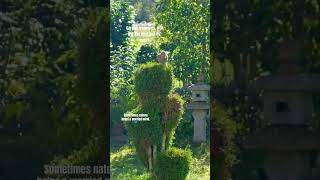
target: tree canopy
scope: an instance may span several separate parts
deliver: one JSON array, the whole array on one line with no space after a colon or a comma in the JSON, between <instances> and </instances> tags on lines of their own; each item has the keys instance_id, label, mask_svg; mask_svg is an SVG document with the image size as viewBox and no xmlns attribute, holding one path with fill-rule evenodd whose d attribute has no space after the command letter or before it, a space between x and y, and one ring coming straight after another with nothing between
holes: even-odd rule
<instances>
[{"instance_id":1,"label":"tree canopy","mask_svg":"<svg viewBox=\"0 0 320 180\"><path fill-rule=\"evenodd\" d=\"M196 82L195 81L199 74L201 67L204 67L204 74L206 74L206 79L209 80L208 72L209 68L209 39L210 17L209 8L210 0L204 0L200 1L194 0L189 1L179 0L175 1L165 0L158 1L157 13L155 17L156 25L162 27L161 36L159 39L161 48L169 52L169 61L174 67L174 75L186 85Z\"/></svg>"}]
</instances>

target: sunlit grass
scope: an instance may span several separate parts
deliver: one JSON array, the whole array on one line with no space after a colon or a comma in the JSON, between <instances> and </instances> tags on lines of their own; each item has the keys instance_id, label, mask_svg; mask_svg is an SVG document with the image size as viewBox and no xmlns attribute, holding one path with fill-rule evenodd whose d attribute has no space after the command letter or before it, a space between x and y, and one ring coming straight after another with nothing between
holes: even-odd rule
<instances>
[{"instance_id":1,"label":"sunlit grass","mask_svg":"<svg viewBox=\"0 0 320 180\"><path fill-rule=\"evenodd\" d=\"M127 145L119 148L113 147L111 150L110 160L111 164L111 179L120 180L151 180L151 176L144 167L142 163L137 158L134 148ZM202 145L200 146L192 147L193 155L193 159L190 171L188 177L187 175L187 180L210 180L210 160L209 145Z\"/></svg>"},{"instance_id":2,"label":"sunlit grass","mask_svg":"<svg viewBox=\"0 0 320 180\"><path fill-rule=\"evenodd\" d=\"M192 148L193 154L193 160L192 162L190 171L188 177L187 175L187 180L209 180L210 178L210 152L209 145L205 144L202 145L198 147Z\"/></svg>"},{"instance_id":3,"label":"sunlit grass","mask_svg":"<svg viewBox=\"0 0 320 180\"><path fill-rule=\"evenodd\" d=\"M115 150L111 150L110 158L111 166L111 179L120 180L146 180L151 179L150 176L146 171L142 163L137 159L134 148L132 148L128 146L124 146L119 149Z\"/></svg>"}]
</instances>

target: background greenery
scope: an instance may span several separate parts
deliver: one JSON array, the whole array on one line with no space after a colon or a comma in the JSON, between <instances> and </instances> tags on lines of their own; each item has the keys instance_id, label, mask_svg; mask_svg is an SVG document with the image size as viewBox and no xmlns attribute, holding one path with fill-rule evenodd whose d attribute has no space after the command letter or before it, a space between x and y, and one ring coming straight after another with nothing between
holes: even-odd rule
<instances>
[{"instance_id":1,"label":"background greenery","mask_svg":"<svg viewBox=\"0 0 320 180\"><path fill-rule=\"evenodd\" d=\"M120 27L115 31L111 31L111 36L119 36L119 33L126 34L131 31L132 24L125 22L133 19L137 22L144 21L154 23L160 31L160 36L156 36L145 45L140 46L139 39L137 40L132 36L123 35L126 42L119 46L111 40L111 47L115 50L111 52L111 77L110 81L111 85L111 126L124 125L120 120L125 112L129 112L133 109L137 110L138 104L137 94L134 90L134 72L146 63L156 61L156 55L162 51L167 51L169 59L168 64L172 69L175 77L173 80L173 92L177 93L182 97L186 105L190 100L191 91L187 87L195 82L202 66L206 77L206 82L209 82L208 69L209 71L209 0L199 2L193 1L168 1L162 0L153 2L131 1L122 0L116 2L122 5L125 10L119 11L120 7L118 6L111 7L111 11L118 16L123 18L120 20L113 19L115 26ZM113 142L112 147L111 168L112 174L112 178L117 179L144 179L150 179L151 177L138 159L136 154L139 150L136 151L132 143L124 145ZM196 144L193 150L192 167L187 179L196 179L200 177L204 179L209 179L209 146L204 147ZM189 110L185 110L172 142L175 147L182 148L188 148L192 144L193 124L193 119ZM144 12L141 12L140 3L144 3L143 9L147 10L149 14L147 18L143 17ZM157 100L147 105L148 109L157 107ZM141 85L145 85L150 79L137 82ZM119 23L127 25L125 26L116 25ZM128 13L125 15L119 15L117 14ZM134 16L131 19L125 18ZM158 83L160 80L153 80ZM176 12L170 10L174 8ZM123 168L120 165L125 164ZM134 11L128 10L132 8Z\"/></svg>"},{"instance_id":2,"label":"background greenery","mask_svg":"<svg viewBox=\"0 0 320 180\"><path fill-rule=\"evenodd\" d=\"M0 4L0 79L0 136L1 140L0 149L0 179L12 180L19 179L33 179L43 174L43 165L49 163L58 157L64 162L69 161L63 157L75 157L72 161L85 163L89 161L99 163L102 157L96 157L93 152L87 150L86 146L97 142L91 140L97 137L97 131L92 124L94 115L88 102L84 101L81 95L79 83L80 67L79 55L77 49L80 43L78 37L81 26L89 26L87 19L94 14L109 14L97 7L102 5L92 1L70 1L66 2L50 0L42 1L33 0L23 1L3 0ZM81 155L76 155L78 150L92 157L87 159ZM106 24L108 19L106 16L102 24ZM98 33L92 31L93 36ZM106 55L105 51L101 54Z\"/></svg>"},{"instance_id":3,"label":"background greenery","mask_svg":"<svg viewBox=\"0 0 320 180\"><path fill-rule=\"evenodd\" d=\"M213 176L217 179L225 179L229 177L244 179L264 179L265 176L261 170L263 155L259 154L253 154L249 155L243 151L241 144L241 137L258 129L263 127L261 112L262 105L258 99L258 96L252 87L254 80L261 76L269 74L276 71L278 66L278 53L281 41L288 39L296 39L303 47L303 55L299 62L300 72L305 73L319 73L318 58L319 60L319 33L315 33L319 30L319 2L313 0L299 1L303 4L295 4L296 1L266 1L262 0L254 1L249 0L247 1L213 1L211 8L211 26L213 27L211 33L211 69L210 73L211 81L211 85L216 88L210 97L215 100L211 112L218 111L213 107L219 107L220 111L225 112L212 117L213 125L212 136L217 145L213 149L213 156L217 159L214 163L215 167ZM315 96L315 110L314 123L316 128L319 128L319 99L317 93ZM228 160L230 156L236 157L238 164ZM229 123L222 123L226 116L230 119ZM226 139L226 137L235 137Z\"/></svg>"}]
</instances>

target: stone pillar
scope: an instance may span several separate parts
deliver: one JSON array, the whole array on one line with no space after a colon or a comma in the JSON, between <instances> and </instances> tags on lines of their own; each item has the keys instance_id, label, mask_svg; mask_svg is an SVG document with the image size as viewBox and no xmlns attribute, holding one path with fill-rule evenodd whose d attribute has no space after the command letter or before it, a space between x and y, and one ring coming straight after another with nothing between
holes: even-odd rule
<instances>
[{"instance_id":1,"label":"stone pillar","mask_svg":"<svg viewBox=\"0 0 320 180\"><path fill-rule=\"evenodd\" d=\"M204 83L203 80L203 76L201 73L198 79L198 82L190 87L190 89L192 93L192 97L191 101L187 106L188 109L192 110L192 114L194 119L194 131L193 142L197 143L201 143L206 141L206 123L207 115L209 111L209 96L210 86Z\"/></svg>"},{"instance_id":2,"label":"stone pillar","mask_svg":"<svg viewBox=\"0 0 320 180\"><path fill-rule=\"evenodd\" d=\"M312 122L313 106L312 93L320 92L320 74L299 74L298 70L299 68L298 59L299 45L294 42L289 41L281 45L280 52L280 65L277 73L266 76L260 77L255 83L257 91L262 94L262 99L264 116L267 126L259 129L255 132L247 137L244 145L247 150L264 152L266 156L264 163L264 170L269 180L311 180L312 172L310 161L310 152L315 151L320 152L320 134L311 127Z\"/></svg>"},{"instance_id":3,"label":"stone pillar","mask_svg":"<svg viewBox=\"0 0 320 180\"><path fill-rule=\"evenodd\" d=\"M208 111L204 109L196 109L198 110L193 110L192 114L194 119L194 133L193 140L195 143L199 143L207 141L206 140L206 123L207 115Z\"/></svg>"}]
</instances>

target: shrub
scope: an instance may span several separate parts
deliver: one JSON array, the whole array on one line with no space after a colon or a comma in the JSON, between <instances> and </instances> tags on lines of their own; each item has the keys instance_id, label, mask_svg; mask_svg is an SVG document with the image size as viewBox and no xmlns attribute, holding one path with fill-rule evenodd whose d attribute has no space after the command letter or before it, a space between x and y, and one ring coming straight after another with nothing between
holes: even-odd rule
<instances>
[{"instance_id":1,"label":"shrub","mask_svg":"<svg viewBox=\"0 0 320 180\"><path fill-rule=\"evenodd\" d=\"M167 132L166 145L167 148L171 146L174 139L175 132L181 120L183 112L182 107L183 101L181 97L179 95L175 94L172 94L167 97L167 98L164 111L168 113L168 119L166 125Z\"/></svg>"},{"instance_id":2,"label":"shrub","mask_svg":"<svg viewBox=\"0 0 320 180\"><path fill-rule=\"evenodd\" d=\"M166 151L162 153L159 154L156 159L156 162L154 170L154 174L156 177L156 179L165 180L185 180L189 172L192 159L192 152L189 150L184 150L176 148L171 148Z\"/></svg>"},{"instance_id":3,"label":"shrub","mask_svg":"<svg viewBox=\"0 0 320 180\"><path fill-rule=\"evenodd\" d=\"M135 146L137 151L138 156L145 166L151 170L153 164L154 166L156 152L164 151L170 147L172 143L176 129L182 116L182 99L177 95L171 94L173 74L171 68L161 64L155 63L148 63L140 66L138 70L136 71L134 79L134 88L136 93L139 98L139 104L135 109L130 112L130 114L148 114L149 121L140 121L142 122L132 121L126 122L125 125L129 133L129 137ZM153 151L151 156L147 154L151 150Z\"/></svg>"},{"instance_id":4,"label":"shrub","mask_svg":"<svg viewBox=\"0 0 320 180\"><path fill-rule=\"evenodd\" d=\"M167 67L158 63L146 63L148 64L144 64L139 67L135 74L134 81L135 91L139 97L139 99L142 105L154 105L152 106L159 105L163 105L164 101L169 94L172 88L173 76L172 69L171 67Z\"/></svg>"},{"instance_id":5,"label":"shrub","mask_svg":"<svg viewBox=\"0 0 320 180\"><path fill-rule=\"evenodd\" d=\"M149 62L155 61L157 57L157 51L156 47L150 44L144 44L146 45L142 45L137 53L137 55L136 60L137 64L141 64Z\"/></svg>"}]
</instances>

